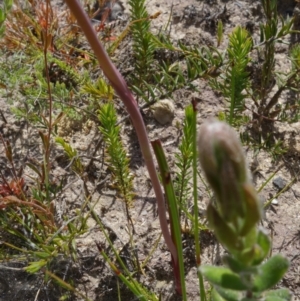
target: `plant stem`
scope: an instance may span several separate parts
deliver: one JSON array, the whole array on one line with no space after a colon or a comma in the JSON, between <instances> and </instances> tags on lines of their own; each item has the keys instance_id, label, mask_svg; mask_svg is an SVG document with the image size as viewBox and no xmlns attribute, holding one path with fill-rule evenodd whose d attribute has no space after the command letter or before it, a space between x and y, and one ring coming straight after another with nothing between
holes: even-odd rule
<instances>
[{"instance_id":1,"label":"plant stem","mask_svg":"<svg viewBox=\"0 0 300 301\"><path fill-rule=\"evenodd\" d=\"M81 6L81 4L76 0L65 0L65 1L76 18L97 58L104 73L117 93L120 97L126 107L129 114L130 114L133 125L136 131L141 149L152 183L157 200L158 212L162 232L166 243L173 257L177 259L177 251L171 237L167 221L165 209L165 201L157 174L151 151L150 144L145 126L143 120L136 102L124 79L111 61L109 57L99 41L88 17Z\"/></svg>"},{"instance_id":2,"label":"plant stem","mask_svg":"<svg viewBox=\"0 0 300 301\"><path fill-rule=\"evenodd\" d=\"M47 138L48 143L44 143L44 166L45 178L46 198L49 204L50 201L49 186L50 161L50 142L52 130L52 95L51 90L49 73L47 56L48 42L48 38L49 16L49 12L50 0L46 0L46 14L45 18L46 20L46 24L44 29L42 33L44 36L44 46L43 50L45 66L45 70L47 85L49 100L49 114Z\"/></svg>"},{"instance_id":3,"label":"plant stem","mask_svg":"<svg viewBox=\"0 0 300 301\"><path fill-rule=\"evenodd\" d=\"M196 102L193 98L192 102L193 112L193 120L192 124L193 126L192 130L193 144L192 146L193 150L193 162L192 166L193 170L193 189L194 211L194 231L195 243L196 257L196 261L197 273L199 281L200 295L201 301L206 301L206 296L204 286L203 277L199 270L200 265L201 267L201 253L200 255L201 250L199 237L198 214L198 209L197 176L197 131L196 127L197 123L197 113Z\"/></svg>"}]
</instances>

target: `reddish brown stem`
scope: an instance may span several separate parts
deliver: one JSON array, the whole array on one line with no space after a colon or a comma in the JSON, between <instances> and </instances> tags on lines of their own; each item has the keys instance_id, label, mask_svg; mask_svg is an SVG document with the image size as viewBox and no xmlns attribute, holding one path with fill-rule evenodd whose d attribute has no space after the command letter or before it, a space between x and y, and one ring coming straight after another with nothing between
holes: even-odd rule
<instances>
[{"instance_id":1,"label":"reddish brown stem","mask_svg":"<svg viewBox=\"0 0 300 301\"><path fill-rule=\"evenodd\" d=\"M163 235L167 245L173 257L177 262L177 251L171 237L167 221L165 209L165 202L161 187L157 174L151 151L150 143L148 137L145 125L136 102L123 77L111 61L108 55L102 46L94 30L88 17L77 0L65 0L70 9L77 20L85 35L98 60L101 68L115 90L123 102L131 118L134 127L136 131L143 156L150 176L157 201L158 211L160 223Z\"/></svg>"}]
</instances>

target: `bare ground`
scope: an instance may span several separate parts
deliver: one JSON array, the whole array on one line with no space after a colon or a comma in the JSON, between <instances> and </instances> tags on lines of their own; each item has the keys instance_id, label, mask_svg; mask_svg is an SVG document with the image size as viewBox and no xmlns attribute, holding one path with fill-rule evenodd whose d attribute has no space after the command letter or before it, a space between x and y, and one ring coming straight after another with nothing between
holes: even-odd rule
<instances>
[{"instance_id":1,"label":"bare ground","mask_svg":"<svg viewBox=\"0 0 300 301\"><path fill-rule=\"evenodd\" d=\"M143 262L157 241L158 245L144 268L144 274L137 275L138 280L146 287L153 290L165 300L180 300L174 293L170 255L164 242L163 238L159 239L161 233L157 213L156 201L146 169L143 162L135 134L129 122L122 122L122 134L131 159L131 167L135 178L134 182L136 198L130 212L135 231L133 247L129 244L128 225L124 204L109 183L107 164L97 160L90 171L92 180L88 183L88 189L95 192L91 201L129 269L133 269L132 254L136 254L139 261ZM289 288L294 294L294 300L300 300L300 207L300 188L298 180L300 151L299 144L299 123L292 125L281 123L275 125L275 132L284 139L285 145L290 151L278 161L274 161L268 152L260 151L257 155L249 148L245 149L256 187L259 188L280 165L281 167L275 177L278 182L270 181L260 194L263 201L268 200L282 189L279 184L293 182L290 188L283 192L266 211L262 224L272 236L273 244L272 254L281 253L288 257L291 262L291 267L279 286ZM216 45L215 24L214 16L224 11L225 4L227 11L224 20L225 37L238 24L246 26L248 21L253 23L254 39L257 34L262 17L260 1L210 0L202 1L190 0L161 2L154 0L149 0L147 4L150 15L161 10L161 15L152 24L154 32L159 30L167 23L173 4L173 20L171 36L175 41L180 40L190 45ZM78 259L76 263L62 259L57 261L57 267L52 268L59 276L73 281L74 286L91 300L100 301L118 300L117 289L117 279L101 257L95 245L95 241L105 241L101 231L91 217L88 221L89 230L77 240L78 248ZM145 110L144 118L151 140L158 138L162 140L171 168L180 138L178 124L182 124L185 106L189 104L193 98L197 99L199 112L198 121L199 125L208 118L217 116L225 107L224 100L210 89L204 79L195 82L200 92L193 92L187 89L181 89L174 92L172 97L175 108L175 116L171 122L163 126L154 119L150 110ZM62 290L51 282L43 283L43 275L30 275L20 270L26 262L0 264L0 300L52 300L59 300ZM1 110L7 121L0 120L1 133L13 143L15 155L19 160L18 165L24 164L26 157L42 158L37 130L29 126L24 122L17 121L12 114L5 98L1 98ZM61 159L61 150L55 149L53 155L53 176L65 180L66 184L71 184L54 200L58 217L63 216L72 217L85 200L82 182L65 169L67 162ZM82 154L91 155L100 136L97 126L94 121L87 120L78 125L65 120L60 126L61 134ZM189 235L184 234L184 247L186 266L186 280L189 300L199 300L199 290L195 264L193 240ZM202 263L219 264L222 251L211 234L204 231L201 235L202 253ZM130 41L125 41L116 55L123 71L130 66ZM208 201L208 196L203 185L199 186L199 195L200 219L205 223L205 208ZM276 53L278 59L276 68L283 71L290 67L287 63L287 46ZM295 1L284 1L278 8L285 17L293 13ZM136 300L129 290L120 284L122 300ZM96 155L101 158L103 151L103 145ZM6 162L2 154L0 159L3 165ZM288 95L284 95L281 101L287 101ZM70 298L79 301L80 297L74 296ZM221 47L225 48L227 43L225 39ZM96 182L100 182L99 186L95 188ZM125 3L126 11L129 6Z\"/></svg>"}]
</instances>

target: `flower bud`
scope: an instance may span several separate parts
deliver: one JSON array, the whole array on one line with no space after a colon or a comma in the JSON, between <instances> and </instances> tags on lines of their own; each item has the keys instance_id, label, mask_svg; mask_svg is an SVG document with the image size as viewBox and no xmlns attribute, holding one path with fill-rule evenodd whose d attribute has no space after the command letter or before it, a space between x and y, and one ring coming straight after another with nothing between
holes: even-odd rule
<instances>
[{"instance_id":1,"label":"flower bud","mask_svg":"<svg viewBox=\"0 0 300 301\"><path fill-rule=\"evenodd\" d=\"M241 145L235 132L230 126L225 123L217 121L212 121L202 124L199 135L199 159L203 170L210 185L215 193L217 201L216 202L217 208L224 221L234 224L237 233L242 231L244 235L252 228L259 218L259 206L255 192L251 194L245 190L245 185L250 183L249 182L245 159ZM251 209L256 213L254 221L249 221L247 214L250 207L255 207ZM253 198L253 202L249 202L249 197Z\"/></svg>"}]
</instances>

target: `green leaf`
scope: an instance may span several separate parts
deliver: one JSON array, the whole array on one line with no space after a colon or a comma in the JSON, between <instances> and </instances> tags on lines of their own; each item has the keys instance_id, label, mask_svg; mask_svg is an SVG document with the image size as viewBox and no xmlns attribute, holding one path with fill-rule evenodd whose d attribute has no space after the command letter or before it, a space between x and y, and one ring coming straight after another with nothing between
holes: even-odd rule
<instances>
[{"instance_id":1,"label":"green leaf","mask_svg":"<svg viewBox=\"0 0 300 301\"><path fill-rule=\"evenodd\" d=\"M4 34L5 30L5 26L4 25L0 25L0 37Z\"/></svg>"},{"instance_id":2,"label":"green leaf","mask_svg":"<svg viewBox=\"0 0 300 301\"><path fill-rule=\"evenodd\" d=\"M211 226L214 230L216 235L221 244L226 248L231 251L235 251L237 248L238 243L236 234L233 230L223 219L218 212L211 203L210 203L207 208L207 218L209 222L210 228Z\"/></svg>"},{"instance_id":3,"label":"green leaf","mask_svg":"<svg viewBox=\"0 0 300 301\"><path fill-rule=\"evenodd\" d=\"M240 233L242 235L246 235L249 231L253 230L252 229L261 218L261 209L257 198L257 194L252 185L247 184L243 184L242 188L244 195L244 203L246 207L246 211L247 213L245 217L245 221L242 229Z\"/></svg>"},{"instance_id":4,"label":"green leaf","mask_svg":"<svg viewBox=\"0 0 300 301\"><path fill-rule=\"evenodd\" d=\"M267 297L263 300L266 301L284 301L286 300L279 297L274 296L270 296L268 297Z\"/></svg>"},{"instance_id":5,"label":"green leaf","mask_svg":"<svg viewBox=\"0 0 300 301\"><path fill-rule=\"evenodd\" d=\"M281 299L286 301L290 301L292 297L292 295L288 289L276 289L278 290L273 290L265 293L264 295L268 298L276 297L281 298Z\"/></svg>"},{"instance_id":6,"label":"green leaf","mask_svg":"<svg viewBox=\"0 0 300 301\"><path fill-rule=\"evenodd\" d=\"M194 114L192 105L190 105L185 108L185 116L183 130L183 137L181 142L178 148L180 152L175 154L176 159L175 163L178 168L174 182L174 188L176 196L178 196L178 203L180 207L180 210L185 210L188 205L187 201L191 198L190 180L192 177L191 169L192 165L193 153L193 119L194 121L193 114Z\"/></svg>"},{"instance_id":7,"label":"green leaf","mask_svg":"<svg viewBox=\"0 0 300 301\"><path fill-rule=\"evenodd\" d=\"M260 248L261 252L259 257L258 255L253 262L252 264L255 265L257 265L261 263L267 256L268 255L271 248L271 241L269 237L264 231L263 229L259 229L257 237L257 244Z\"/></svg>"},{"instance_id":8,"label":"green leaf","mask_svg":"<svg viewBox=\"0 0 300 301\"><path fill-rule=\"evenodd\" d=\"M216 285L224 289L229 289L233 290L242 291L249 289L248 288L241 280L239 276L228 269L229 268L210 266L202 266L199 270L208 281L214 285Z\"/></svg>"},{"instance_id":9,"label":"green leaf","mask_svg":"<svg viewBox=\"0 0 300 301\"><path fill-rule=\"evenodd\" d=\"M241 293L231 290L227 289L224 289L220 287L216 286L215 289L219 294L221 297L228 301L239 301L241 297Z\"/></svg>"},{"instance_id":10,"label":"green leaf","mask_svg":"<svg viewBox=\"0 0 300 301\"><path fill-rule=\"evenodd\" d=\"M36 172L39 177L42 178L42 174L41 173L38 169L37 167L30 163L26 163L27 166L35 172Z\"/></svg>"},{"instance_id":11,"label":"green leaf","mask_svg":"<svg viewBox=\"0 0 300 301\"><path fill-rule=\"evenodd\" d=\"M238 273L244 272L246 271L250 273L256 273L257 271L257 267L248 267L244 264L232 257L228 255L225 255L223 258L224 265L225 263L233 272Z\"/></svg>"},{"instance_id":12,"label":"green leaf","mask_svg":"<svg viewBox=\"0 0 300 301\"><path fill-rule=\"evenodd\" d=\"M269 289L278 283L283 277L289 266L289 262L286 258L279 254L278 254L269 259L269 260L260 267L259 266L259 270L258 274L254 277L253 285L254 283L253 290L255 292L262 292Z\"/></svg>"},{"instance_id":13,"label":"green leaf","mask_svg":"<svg viewBox=\"0 0 300 301\"><path fill-rule=\"evenodd\" d=\"M221 20L218 20L217 29L217 43L219 47L223 39L223 24Z\"/></svg>"},{"instance_id":14,"label":"green leaf","mask_svg":"<svg viewBox=\"0 0 300 301\"><path fill-rule=\"evenodd\" d=\"M6 0L5 2L6 10L8 11L12 8L13 2L13 0Z\"/></svg>"},{"instance_id":15,"label":"green leaf","mask_svg":"<svg viewBox=\"0 0 300 301\"><path fill-rule=\"evenodd\" d=\"M5 20L5 16L6 18L4 11L0 9L0 23L3 23Z\"/></svg>"},{"instance_id":16,"label":"green leaf","mask_svg":"<svg viewBox=\"0 0 300 301\"><path fill-rule=\"evenodd\" d=\"M47 259L52 256L51 255L51 254L47 252L40 252L38 251L33 253L38 257L42 259Z\"/></svg>"},{"instance_id":17,"label":"green leaf","mask_svg":"<svg viewBox=\"0 0 300 301\"><path fill-rule=\"evenodd\" d=\"M182 248L181 232L180 223L176 199L172 182L171 175L164 151L161 144L161 140L156 140L151 142L154 151L159 167L168 205L170 219L171 229L171 233L172 239L176 247L178 254L178 262L175 261L175 265L179 265L179 271L174 268L175 278L177 273L182 289L182 293L184 296L186 291L185 286L184 268Z\"/></svg>"},{"instance_id":18,"label":"green leaf","mask_svg":"<svg viewBox=\"0 0 300 301\"><path fill-rule=\"evenodd\" d=\"M236 255L239 257L237 257L241 262L247 266L250 266L255 258L261 258L262 256L261 248L258 246L254 244L251 248L246 248L239 254Z\"/></svg>"},{"instance_id":19,"label":"green leaf","mask_svg":"<svg viewBox=\"0 0 300 301\"><path fill-rule=\"evenodd\" d=\"M29 266L25 268L26 271L30 273L35 273L37 272L48 263L47 262L46 260L41 260L37 262L31 262Z\"/></svg>"},{"instance_id":20,"label":"green leaf","mask_svg":"<svg viewBox=\"0 0 300 301\"><path fill-rule=\"evenodd\" d=\"M218 293L214 288L211 293L211 301L226 301L225 299L221 297L219 293Z\"/></svg>"}]
</instances>

